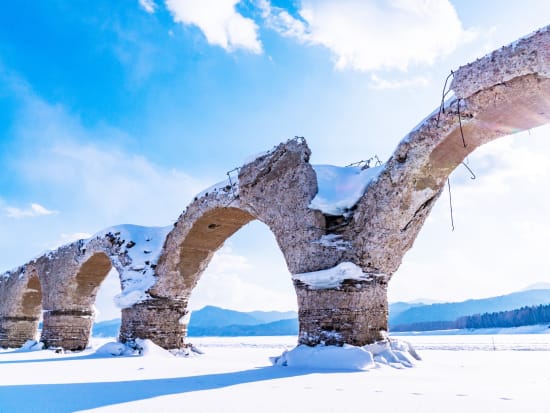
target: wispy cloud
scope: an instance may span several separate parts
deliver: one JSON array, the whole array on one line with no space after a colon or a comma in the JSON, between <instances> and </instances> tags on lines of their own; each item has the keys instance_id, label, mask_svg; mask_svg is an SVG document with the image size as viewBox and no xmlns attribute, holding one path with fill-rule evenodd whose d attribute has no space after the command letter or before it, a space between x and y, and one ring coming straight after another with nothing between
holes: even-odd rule
<instances>
[{"instance_id":1,"label":"wispy cloud","mask_svg":"<svg viewBox=\"0 0 550 413\"><path fill-rule=\"evenodd\" d=\"M235 9L240 0L166 0L166 6L172 14L174 21L187 25L197 26L203 33L209 44L220 46L230 52L238 49L242 49L256 53L262 53L262 45L258 36L258 26L252 19L244 17Z\"/></svg>"},{"instance_id":2,"label":"wispy cloud","mask_svg":"<svg viewBox=\"0 0 550 413\"><path fill-rule=\"evenodd\" d=\"M156 226L168 225L175 220L194 195L211 183L198 180L183 171L165 167L151 161L144 156L127 151L122 144L131 141L132 137L117 129L104 124L94 125L83 125L78 116L73 114L62 105L49 103L34 94L31 88L22 80L17 78L16 86L10 86L20 100L20 106L12 130L18 145L6 166L13 175L13 184L17 191L10 194L9 198L0 199L0 233L15 235L0 237L0 249L5 252L0 258L0 268L8 268L22 263L41 252L78 239L112 225L127 223ZM40 201L29 205L24 204L20 199L36 199ZM47 215L50 219L38 219ZM62 215L54 210L63 210Z\"/></svg>"},{"instance_id":3,"label":"wispy cloud","mask_svg":"<svg viewBox=\"0 0 550 413\"><path fill-rule=\"evenodd\" d=\"M58 211L49 210L41 205L37 203L31 203L28 208L5 207L5 211L8 217L18 219L23 218L44 216L57 214Z\"/></svg>"},{"instance_id":4,"label":"wispy cloud","mask_svg":"<svg viewBox=\"0 0 550 413\"><path fill-rule=\"evenodd\" d=\"M459 44L471 40L476 34L472 31L465 31L451 2L444 0L395 0L388 2L368 2L360 0L345 0L337 2L328 0L303 1L299 14L300 19L291 16L286 10L271 6L267 0L261 0L259 5L267 25L283 35L294 37L304 43L324 46L333 52L336 68L363 71L394 69L405 71L409 66L419 64L433 64L436 59L453 51Z\"/></svg>"},{"instance_id":5,"label":"wispy cloud","mask_svg":"<svg viewBox=\"0 0 550 413\"><path fill-rule=\"evenodd\" d=\"M395 89L407 88L420 86L424 86L428 85L429 81L427 77L421 76L417 76L400 80L388 79L383 78L375 74L370 77L372 82L370 86L371 88L376 90Z\"/></svg>"},{"instance_id":6,"label":"wispy cloud","mask_svg":"<svg viewBox=\"0 0 550 413\"><path fill-rule=\"evenodd\" d=\"M78 117L71 114L62 105L51 105L27 91L25 107L14 130L19 137L22 145L32 145L32 151L22 151L22 155L12 162L21 184L50 189L49 194L51 201L58 205L66 205L66 214L72 214L75 227L65 233L102 229L90 227L91 222L107 226L124 222L146 225L166 225L176 218L193 195L208 185L179 170L163 167L150 161L142 155L129 153L116 143L119 139L124 142L133 139L121 131L105 125L84 127ZM47 211L36 206L27 210L10 209L11 216L26 216L43 214ZM100 138L105 136L112 137L107 140Z\"/></svg>"},{"instance_id":7,"label":"wispy cloud","mask_svg":"<svg viewBox=\"0 0 550 413\"><path fill-rule=\"evenodd\" d=\"M288 37L293 37L304 40L307 35L307 29L306 22L293 17L288 11L280 7L272 6L269 0L259 0L257 4L261 12L262 17L267 27L274 30L283 36Z\"/></svg>"},{"instance_id":8,"label":"wispy cloud","mask_svg":"<svg viewBox=\"0 0 550 413\"><path fill-rule=\"evenodd\" d=\"M155 12L157 6L154 0L139 0L139 4L146 12L151 13L151 14Z\"/></svg>"}]
</instances>

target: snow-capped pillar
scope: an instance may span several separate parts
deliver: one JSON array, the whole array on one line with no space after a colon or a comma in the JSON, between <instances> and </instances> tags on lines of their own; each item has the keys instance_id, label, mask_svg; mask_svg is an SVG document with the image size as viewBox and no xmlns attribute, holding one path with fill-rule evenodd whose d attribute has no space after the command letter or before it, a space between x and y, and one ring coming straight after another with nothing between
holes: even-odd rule
<instances>
[{"instance_id":1,"label":"snow-capped pillar","mask_svg":"<svg viewBox=\"0 0 550 413\"><path fill-rule=\"evenodd\" d=\"M340 288L320 289L314 289L295 280L295 287L298 299L299 311L299 344L311 345L323 344L328 345L339 345L348 344L361 346L375 342L386 338L388 309L387 296L387 284L374 281L357 281L345 282Z\"/></svg>"},{"instance_id":2,"label":"snow-capped pillar","mask_svg":"<svg viewBox=\"0 0 550 413\"><path fill-rule=\"evenodd\" d=\"M122 320L119 341L126 343L133 343L137 338L144 339L150 339L156 344L166 349L178 349L184 347L184 340L186 333L186 325L185 321L186 309L186 302L182 300L163 298L156 298L135 304L131 307L122 309Z\"/></svg>"},{"instance_id":3,"label":"snow-capped pillar","mask_svg":"<svg viewBox=\"0 0 550 413\"><path fill-rule=\"evenodd\" d=\"M299 344L314 345L320 344L331 345L339 345L348 344L361 346L375 342L386 338L388 309L386 277L376 274L368 274L363 272L360 267L350 262L344 262L334 267L326 270L294 275L293 279L298 301L298 311L300 328L299 337Z\"/></svg>"}]
</instances>

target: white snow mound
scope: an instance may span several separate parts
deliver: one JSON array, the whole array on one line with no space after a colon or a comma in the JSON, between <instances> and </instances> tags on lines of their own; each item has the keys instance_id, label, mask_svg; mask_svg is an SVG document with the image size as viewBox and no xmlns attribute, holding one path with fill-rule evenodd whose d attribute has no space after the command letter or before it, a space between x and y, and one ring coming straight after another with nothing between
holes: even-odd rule
<instances>
[{"instance_id":1,"label":"white snow mound","mask_svg":"<svg viewBox=\"0 0 550 413\"><path fill-rule=\"evenodd\" d=\"M31 339L26 341L18 351L25 352L39 351L44 349L44 344L45 343L34 340Z\"/></svg>"},{"instance_id":2,"label":"white snow mound","mask_svg":"<svg viewBox=\"0 0 550 413\"><path fill-rule=\"evenodd\" d=\"M331 346L319 346L311 347L304 345L300 345L289 351L285 351L281 356L272 359L272 363L277 366L287 366L299 368L342 370L365 370L375 366L373 357L371 353L360 347L345 345L343 347Z\"/></svg>"},{"instance_id":3,"label":"white snow mound","mask_svg":"<svg viewBox=\"0 0 550 413\"><path fill-rule=\"evenodd\" d=\"M148 339L140 339L138 337L132 345L125 344L118 342L109 342L98 348L95 352L96 355L125 356L138 356L158 358L169 358L173 357L172 353L157 345Z\"/></svg>"},{"instance_id":4,"label":"white snow mound","mask_svg":"<svg viewBox=\"0 0 550 413\"><path fill-rule=\"evenodd\" d=\"M270 359L274 366L284 366L298 368L304 368L316 370L353 370L357 371L370 369L385 365L400 369L414 367L414 359L421 360L409 343L392 340L391 342L381 342L361 347L349 345L339 346L330 346L320 345L312 347L304 345L299 345L291 350L284 351L281 355Z\"/></svg>"},{"instance_id":5,"label":"white snow mound","mask_svg":"<svg viewBox=\"0 0 550 413\"><path fill-rule=\"evenodd\" d=\"M291 277L309 286L313 289L320 289L339 288L344 280L350 280L367 281L371 279L370 275L364 273L360 267L351 262L343 262L332 268L308 273L295 274Z\"/></svg>"},{"instance_id":6,"label":"white snow mound","mask_svg":"<svg viewBox=\"0 0 550 413\"><path fill-rule=\"evenodd\" d=\"M173 358L173 354L153 342L149 339L139 339L139 338L134 341L139 352L139 354L145 357L168 358Z\"/></svg>"},{"instance_id":7,"label":"white snow mound","mask_svg":"<svg viewBox=\"0 0 550 413\"><path fill-rule=\"evenodd\" d=\"M119 342L108 342L103 345L96 350L94 354L98 355L123 356L127 356L134 355L135 351L124 344Z\"/></svg>"},{"instance_id":8,"label":"white snow mound","mask_svg":"<svg viewBox=\"0 0 550 413\"><path fill-rule=\"evenodd\" d=\"M120 274L121 284L121 293L115 296L115 303L120 308L128 308L135 304L146 300L150 298L147 292L155 283L154 268L160 256L167 234L172 230L173 226L159 227L146 227L134 225L120 225L106 229L86 240L88 242L93 239L107 236L109 234L122 244L123 251L132 263L128 266L121 263L115 263ZM111 257L116 260L119 257Z\"/></svg>"},{"instance_id":9,"label":"white snow mound","mask_svg":"<svg viewBox=\"0 0 550 413\"><path fill-rule=\"evenodd\" d=\"M312 165L317 175L318 193L310 203L309 208L319 210L325 214L337 216L342 215L346 215L364 194L369 184L376 179L384 167L383 165L364 169L360 167L340 167L328 165Z\"/></svg>"}]
</instances>

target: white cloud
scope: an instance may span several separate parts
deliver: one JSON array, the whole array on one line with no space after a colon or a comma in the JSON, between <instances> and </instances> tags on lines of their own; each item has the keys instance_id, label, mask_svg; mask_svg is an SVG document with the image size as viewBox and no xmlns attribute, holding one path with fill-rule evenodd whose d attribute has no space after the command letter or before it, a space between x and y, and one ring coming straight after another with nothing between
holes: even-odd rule
<instances>
[{"instance_id":1,"label":"white cloud","mask_svg":"<svg viewBox=\"0 0 550 413\"><path fill-rule=\"evenodd\" d=\"M31 203L28 208L4 207L8 217L13 218L19 219L19 218L44 216L56 214L59 212L57 211L49 210L41 205L37 203Z\"/></svg>"},{"instance_id":2,"label":"white cloud","mask_svg":"<svg viewBox=\"0 0 550 413\"><path fill-rule=\"evenodd\" d=\"M48 193L50 203L63 206L65 223L72 226L61 229L53 234L96 231L108 226L123 223L133 223L141 225L167 225L176 218L194 195L208 185L181 171L165 168L151 162L143 156L126 152L113 142L118 138L124 140L132 139L119 130L102 125L95 128L85 128L77 117L70 114L60 105L50 105L29 93L26 102L26 110L21 114L16 130L22 142L28 142L33 150L24 151L22 156L13 161L19 179L27 185L50 189ZM28 210L9 210L12 216L27 216L53 212L35 206ZM101 144L100 136L113 137L107 142Z\"/></svg>"},{"instance_id":3,"label":"white cloud","mask_svg":"<svg viewBox=\"0 0 550 413\"><path fill-rule=\"evenodd\" d=\"M261 0L257 2L262 14L262 18L264 19L266 26L276 31L280 34L287 37L295 37L301 39L305 38L307 29L305 22L297 19L290 15L285 9L277 7L273 7L268 0Z\"/></svg>"},{"instance_id":4,"label":"white cloud","mask_svg":"<svg viewBox=\"0 0 550 413\"><path fill-rule=\"evenodd\" d=\"M147 12L152 14L153 13L154 13L157 6L154 0L139 0L139 5Z\"/></svg>"},{"instance_id":5,"label":"white cloud","mask_svg":"<svg viewBox=\"0 0 550 413\"><path fill-rule=\"evenodd\" d=\"M8 166L18 192L7 199L0 199L0 233L5 234L0 239L0 247L4 252L0 258L0 268L9 268L22 264L41 252L89 235L112 225L128 223L149 226L165 226L174 221L196 193L212 183L195 179L183 171L165 167L152 162L143 155L126 152L121 143L133 142L132 138L119 130L105 125L84 126L78 117L68 112L63 106L49 104L36 96L24 81L19 81L17 90L21 103L12 131L18 142L18 149L10 158ZM40 202L26 206L21 199L36 199ZM28 218L47 215L48 219ZM62 210L63 214L54 214L55 210Z\"/></svg>"},{"instance_id":6,"label":"white cloud","mask_svg":"<svg viewBox=\"0 0 550 413\"><path fill-rule=\"evenodd\" d=\"M391 80L382 78L375 74L374 73L371 77L372 82L370 86L373 89L377 90L394 89L415 87L420 86L424 86L428 85L429 81L427 77L421 76L417 76L401 80Z\"/></svg>"},{"instance_id":7,"label":"white cloud","mask_svg":"<svg viewBox=\"0 0 550 413\"><path fill-rule=\"evenodd\" d=\"M228 51L233 51L237 49L244 49L256 53L261 53L262 47L260 40L258 38L258 27L252 19L246 18L237 12L235 7L239 2L239 0L166 0L166 6L173 16L174 21L189 25L195 25L201 30L210 44L219 46Z\"/></svg>"},{"instance_id":8,"label":"white cloud","mask_svg":"<svg viewBox=\"0 0 550 413\"><path fill-rule=\"evenodd\" d=\"M284 35L295 37L303 42L315 45L321 45L332 51L337 69L352 69L363 71L390 69L406 70L410 65L423 64L432 64L438 57L451 53L460 43L473 39L474 33L464 30L455 10L448 0L393 0L386 2L376 2L357 0L344 0L336 2L329 0L304 0L299 13L302 20L296 19L280 8L271 7L267 1L263 0L259 6L268 25Z\"/></svg>"},{"instance_id":9,"label":"white cloud","mask_svg":"<svg viewBox=\"0 0 550 413\"><path fill-rule=\"evenodd\" d=\"M71 208L81 209L83 214L95 217L109 225L128 222L145 225L166 225L176 218L192 196L202 188L203 184L183 172L164 168L152 163L142 156L126 153L116 149L85 143L79 140L64 139L54 143L40 156L25 159L19 166L21 172L26 179L42 183L51 187L60 192L59 197L66 198L61 192L66 191L71 193L71 199L65 200Z\"/></svg>"}]
</instances>

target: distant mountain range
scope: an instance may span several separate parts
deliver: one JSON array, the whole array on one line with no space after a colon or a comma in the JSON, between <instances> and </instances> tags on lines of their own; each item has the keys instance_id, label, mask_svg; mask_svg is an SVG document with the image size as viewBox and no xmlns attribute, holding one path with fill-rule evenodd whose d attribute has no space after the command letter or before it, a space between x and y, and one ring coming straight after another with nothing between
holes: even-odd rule
<instances>
[{"instance_id":1,"label":"distant mountain range","mask_svg":"<svg viewBox=\"0 0 550 413\"><path fill-rule=\"evenodd\" d=\"M389 307L389 317L390 331L397 326L403 327L404 325L423 322L448 321L453 321L461 317L476 314L488 313L511 310L526 306L533 306L550 303L550 284L535 284L529 289L500 296L482 299L474 299L453 303L438 303L430 304L401 302L391 303ZM293 311L284 312L274 311L267 312L263 311L243 312L225 309L213 306L208 306L192 312L188 328L188 336L252 336L275 335L298 335L297 313ZM97 337L112 337L117 335L120 327L120 319L94 323L93 335Z\"/></svg>"},{"instance_id":2,"label":"distant mountain range","mask_svg":"<svg viewBox=\"0 0 550 413\"><path fill-rule=\"evenodd\" d=\"M473 299L455 303L439 303L428 305L404 303L400 302L391 304L389 322L391 331L392 326L422 322L443 321L453 321L460 317L470 315L488 313L511 310L526 306L532 306L550 303L550 289L533 289L495 297L480 299Z\"/></svg>"},{"instance_id":3,"label":"distant mountain range","mask_svg":"<svg viewBox=\"0 0 550 413\"><path fill-rule=\"evenodd\" d=\"M282 312L276 311L262 311L242 312L211 306L207 306L199 310L193 311L188 326L188 336L257 336L292 335L298 335L298 326L297 313L293 311ZM96 337L110 337L117 336L120 326L120 319L96 322L91 333Z\"/></svg>"},{"instance_id":4,"label":"distant mountain range","mask_svg":"<svg viewBox=\"0 0 550 413\"><path fill-rule=\"evenodd\" d=\"M272 335L298 335L298 328L297 313L293 311L283 312L273 311L267 312L261 311L245 312L241 312L219 308L214 306L207 306L199 310L192 312L188 328L188 336L249 336Z\"/></svg>"}]
</instances>

